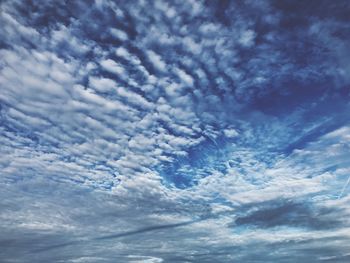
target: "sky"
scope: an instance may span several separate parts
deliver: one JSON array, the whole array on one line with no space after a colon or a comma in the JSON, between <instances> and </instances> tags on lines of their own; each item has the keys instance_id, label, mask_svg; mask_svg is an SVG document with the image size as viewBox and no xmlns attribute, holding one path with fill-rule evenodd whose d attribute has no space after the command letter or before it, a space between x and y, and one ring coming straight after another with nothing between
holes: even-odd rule
<instances>
[{"instance_id":1,"label":"sky","mask_svg":"<svg viewBox=\"0 0 350 263\"><path fill-rule=\"evenodd\" d=\"M350 3L346 0L331 1L321 0L298 1L286 0L255 1L145 0L120 1L106 0L2 0L0 10L0 260L5 263L16 262L98 262L145 262L149 263L172 262L350 262L350 251Z\"/></svg>"}]
</instances>

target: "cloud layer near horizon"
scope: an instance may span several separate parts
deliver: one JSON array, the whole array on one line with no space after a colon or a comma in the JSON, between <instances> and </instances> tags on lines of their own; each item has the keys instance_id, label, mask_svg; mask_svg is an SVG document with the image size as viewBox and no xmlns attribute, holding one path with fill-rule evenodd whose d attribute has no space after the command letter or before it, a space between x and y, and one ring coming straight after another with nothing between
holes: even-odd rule
<instances>
[{"instance_id":1,"label":"cloud layer near horizon","mask_svg":"<svg viewBox=\"0 0 350 263\"><path fill-rule=\"evenodd\" d=\"M311 1L304 3L289 1L108 1L37 1L15 0L1 3L0 56L0 223L0 259L5 262L318 262L347 262L349 258L349 185L350 176L349 69L349 4L345 1Z\"/></svg>"}]
</instances>

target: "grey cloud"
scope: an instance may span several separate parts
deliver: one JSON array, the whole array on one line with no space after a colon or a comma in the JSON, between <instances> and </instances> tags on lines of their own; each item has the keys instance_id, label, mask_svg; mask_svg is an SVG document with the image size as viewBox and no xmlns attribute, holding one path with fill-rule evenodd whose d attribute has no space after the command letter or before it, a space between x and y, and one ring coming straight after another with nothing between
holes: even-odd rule
<instances>
[{"instance_id":1,"label":"grey cloud","mask_svg":"<svg viewBox=\"0 0 350 263\"><path fill-rule=\"evenodd\" d=\"M340 217L343 213L341 208L333 207L335 208L327 207L320 207L316 204L310 203L306 204L290 201L278 201L271 201L261 204L256 204L252 210L244 213L246 215L238 216L235 221L236 226L249 225L265 228L283 226L301 228L309 228L318 230L344 227L345 223ZM243 210L245 207L239 208Z\"/></svg>"}]
</instances>

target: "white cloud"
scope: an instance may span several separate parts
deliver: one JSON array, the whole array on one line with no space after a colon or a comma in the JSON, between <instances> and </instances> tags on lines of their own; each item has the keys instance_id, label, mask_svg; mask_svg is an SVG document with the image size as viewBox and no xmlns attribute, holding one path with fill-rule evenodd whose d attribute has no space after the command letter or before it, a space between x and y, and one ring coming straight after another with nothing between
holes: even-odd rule
<instances>
[{"instance_id":1,"label":"white cloud","mask_svg":"<svg viewBox=\"0 0 350 263\"><path fill-rule=\"evenodd\" d=\"M247 29L249 30L243 31L239 39L239 43L246 47L251 47L254 43L254 41L256 34L253 30Z\"/></svg>"},{"instance_id":2,"label":"white cloud","mask_svg":"<svg viewBox=\"0 0 350 263\"><path fill-rule=\"evenodd\" d=\"M162 71L160 72L166 71L166 65L161 56L154 52L155 51L150 50L146 52L150 61L157 70Z\"/></svg>"},{"instance_id":3,"label":"white cloud","mask_svg":"<svg viewBox=\"0 0 350 263\"><path fill-rule=\"evenodd\" d=\"M226 128L228 129L224 129L224 131L223 131L225 136L229 138L233 138L239 135L239 134L235 129L231 128Z\"/></svg>"},{"instance_id":4,"label":"white cloud","mask_svg":"<svg viewBox=\"0 0 350 263\"><path fill-rule=\"evenodd\" d=\"M184 71L180 69L175 69L175 71L178 76L183 83L188 86L191 87L193 86L194 82L193 78Z\"/></svg>"},{"instance_id":5,"label":"white cloud","mask_svg":"<svg viewBox=\"0 0 350 263\"><path fill-rule=\"evenodd\" d=\"M328 35L324 39L316 26L310 33L325 41L306 51L321 58L319 63L312 57L305 68L294 62L297 58L284 43L293 43L271 18L259 21L250 15L255 12L272 16L269 4L245 3L242 7L230 2L224 14L217 16L216 3L207 5L194 1L186 3L147 2L116 4L111 1L98 1L89 7L83 0L59 5L53 0L32 5L16 0L16 5L7 0L4 4L0 67L0 128L1 210L0 242L4 244L4 260L28 261L28 257L35 254L35 260L42 262L116 261L120 262L135 261L164 262L179 261L213 262L254 261L251 251L258 241L264 249L256 253L267 257L267 261L276 261L275 255L286 255L286 249L302 251L307 247L330 247L335 238L348 238L349 164L348 158L349 130L344 117L349 108L345 105L336 115L334 108L340 94L332 96L332 107L327 102L331 88L311 105L306 103L295 109L288 105L289 92L304 96L304 87L285 88L286 75L308 82L310 75L322 76L325 68L333 68L322 56L328 38L339 45L342 41ZM287 225L263 229L254 225L238 226L236 219L261 208L265 204L287 199L301 203L322 219L334 219L338 224L318 231ZM255 49L241 54L241 47L253 47L258 35L261 42ZM266 36L257 30L269 19ZM278 19L283 18L281 11L274 10ZM347 244L333 251L348 250ZM19 14L19 6L29 12ZM302 38L295 32L295 43ZM274 254L268 253L270 246L274 246ZM276 94L277 103L273 102L271 94ZM176 188L176 184L187 186L183 189ZM114 28L120 23L125 30ZM346 72L342 67L333 72ZM191 180L188 185L180 180ZM109 41L111 36L119 41ZM322 116L314 116L320 110Z\"/></svg>"},{"instance_id":6,"label":"white cloud","mask_svg":"<svg viewBox=\"0 0 350 263\"><path fill-rule=\"evenodd\" d=\"M123 76L125 75L125 71L123 67L119 64L115 62L115 61L111 59L107 59L100 62L102 68L111 73L117 74L118 75Z\"/></svg>"},{"instance_id":7,"label":"white cloud","mask_svg":"<svg viewBox=\"0 0 350 263\"><path fill-rule=\"evenodd\" d=\"M106 78L89 77L89 82L92 88L100 92L109 92L114 91L117 89L117 85L112 79Z\"/></svg>"},{"instance_id":8,"label":"white cloud","mask_svg":"<svg viewBox=\"0 0 350 263\"><path fill-rule=\"evenodd\" d=\"M119 29L113 28L111 28L110 31L112 35L113 36L117 38L119 40L124 41L128 40L128 35L123 31Z\"/></svg>"}]
</instances>

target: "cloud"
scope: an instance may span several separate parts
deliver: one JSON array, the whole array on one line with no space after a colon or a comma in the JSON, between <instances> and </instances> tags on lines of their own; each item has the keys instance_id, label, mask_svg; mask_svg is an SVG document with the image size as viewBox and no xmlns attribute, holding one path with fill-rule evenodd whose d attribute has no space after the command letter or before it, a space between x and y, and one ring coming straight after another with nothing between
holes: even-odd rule
<instances>
[{"instance_id":1,"label":"cloud","mask_svg":"<svg viewBox=\"0 0 350 263\"><path fill-rule=\"evenodd\" d=\"M1 206L0 257L2 261L69 262L138 262L222 262L243 261L313 262L332 260L346 261L349 247L349 164L349 87L347 54L348 38L347 16L349 5L343 1L333 3L313 1L309 4L271 1L224 2L187 1L115 3L107 0L58 2L17 0L3 2L0 21L4 28L0 33L0 162Z\"/></svg>"},{"instance_id":2,"label":"cloud","mask_svg":"<svg viewBox=\"0 0 350 263\"><path fill-rule=\"evenodd\" d=\"M122 67L117 63L114 61L110 59L108 59L100 62L102 68L112 73L120 75L124 75L125 73L123 67Z\"/></svg>"},{"instance_id":3,"label":"cloud","mask_svg":"<svg viewBox=\"0 0 350 263\"><path fill-rule=\"evenodd\" d=\"M157 70L161 71L161 72L166 70L166 65L162 59L158 54L151 50L149 51L147 51L147 53L148 57L152 64Z\"/></svg>"},{"instance_id":4,"label":"cloud","mask_svg":"<svg viewBox=\"0 0 350 263\"><path fill-rule=\"evenodd\" d=\"M250 214L237 218L235 222L238 225L254 225L265 228L281 226L300 227L305 227L313 229L322 229L337 228L343 224L339 220L331 217L327 219L327 215L332 214L337 211L332 211L332 209L320 209L309 207L306 205L289 202L288 201L281 204L278 200L277 202L271 202L270 207L268 203L263 205L263 208L254 207L254 211Z\"/></svg>"}]
</instances>

